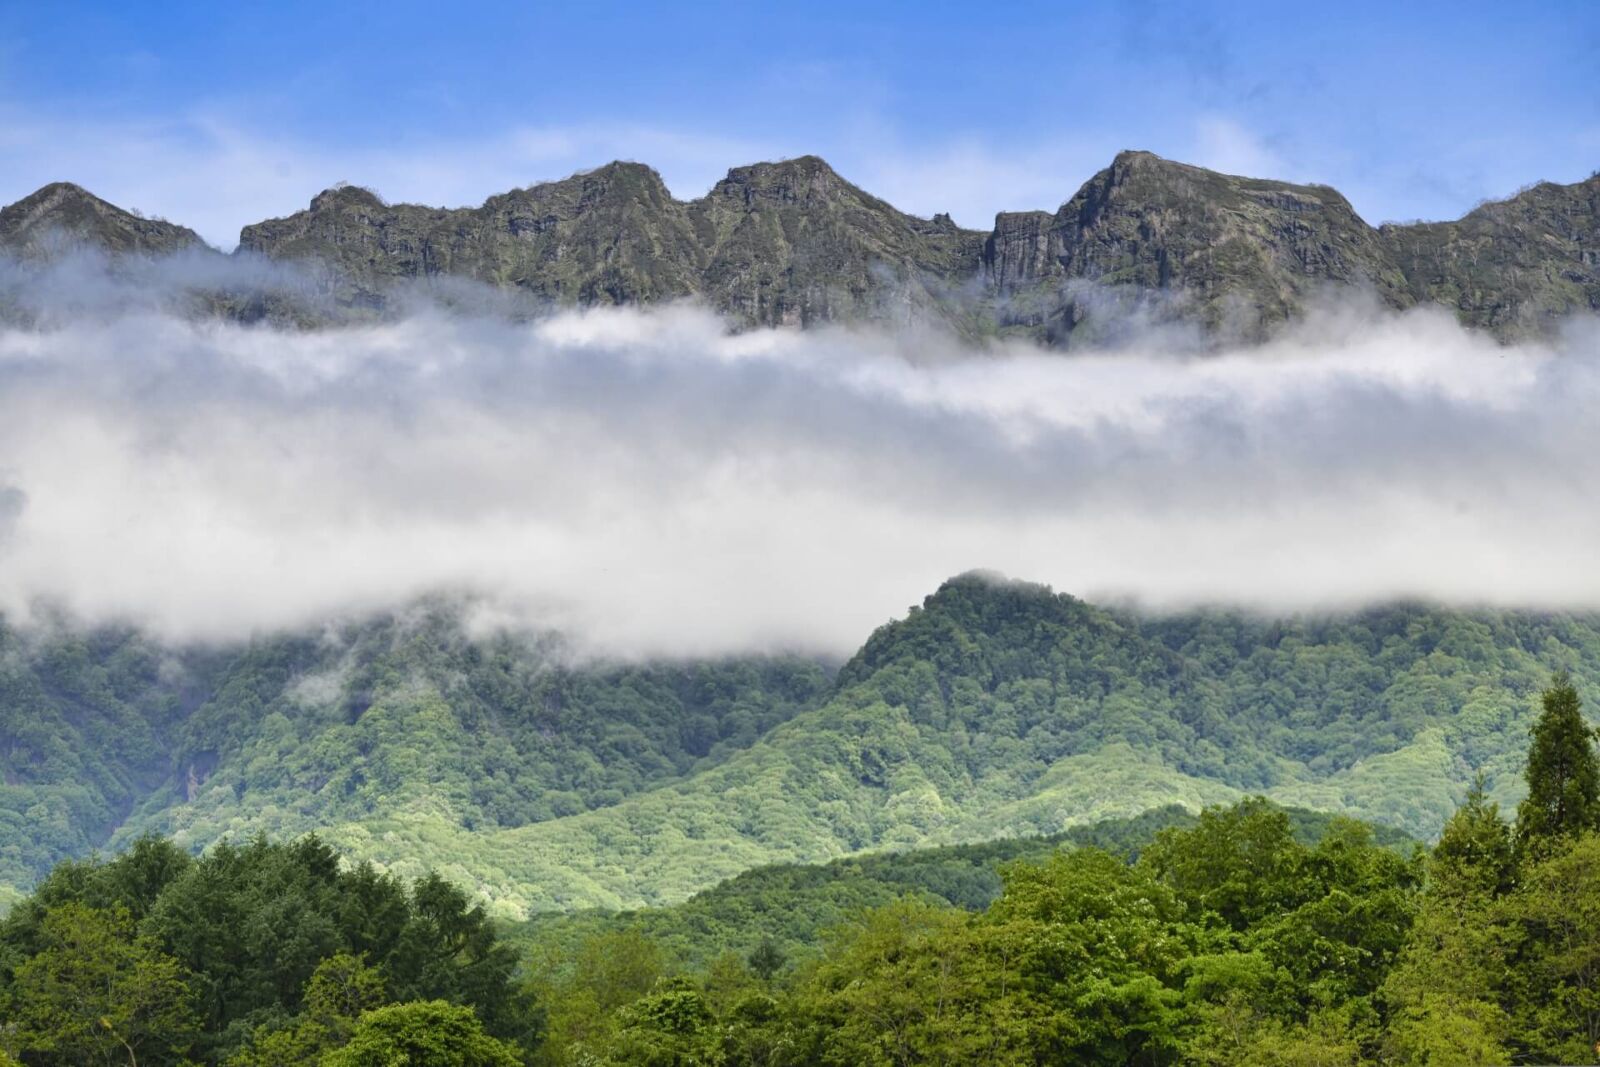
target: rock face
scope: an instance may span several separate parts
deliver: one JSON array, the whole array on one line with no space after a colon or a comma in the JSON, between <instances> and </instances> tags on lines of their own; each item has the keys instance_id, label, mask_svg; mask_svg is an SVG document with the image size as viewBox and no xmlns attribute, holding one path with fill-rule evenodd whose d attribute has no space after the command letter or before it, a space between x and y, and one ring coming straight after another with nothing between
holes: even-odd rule
<instances>
[{"instance_id":1,"label":"rock face","mask_svg":"<svg viewBox=\"0 0 1600 1067\"><path fill-rule=\"evenodd\" d=\"M997 214L994 229L984 243L983 262L986 283L1000 291L1010 291L1059 275L1059 247L1054 230L1054 216L1041 210L1024 212L1004 212Z\"/></svg>"},{"instance_id":2,"label":"rock face","mask_svg":"<svg viewBox=\"0 0 1600 1067\"><path fill-rule=\"evenodd\" d=\"M356 304L381 305L387 285L397 279L453 275L500 287L512 287L562 303L603 304L651 302L686 296L696 291L699 247L683 205L673 199L655 171L638 164L613 163L590 173L496 196L474 209L440 209L402 204L389 206L368 190L350 186L331 189L316 196L307 211L243 228L239 249L277 259L309 261L326 272L340 296Z\"/></svg>"},{"instance_id":3,"label":"rock face","mask_svg":"<svg viewBox=\"0 0 1600 1067\"><path fill-rule=\"evenodd\" d=\"M640 164L612 163L593 172L492 197L480 207L450 210L386 204L366 190L346 186L319 194L306 212L245 227L239 249L276 259L307 260L329 270L331 283L352 303L381 303L386 284L398 278L456 275L559 303L598 304L646 303L694 296L753 325L809 325L832 320L880 317L898 300L934 312L942 306L933 280L975 271L981 234L956 228L947 217L930 221L903 214L845 181L816 156L735 169L702 200L675 201L656 172Z\"/></svg>"},{"instance_id":4,"label":"rock face","mask_svg":"<svg viewBox=\"0 0 1600 1067\"><path fill-rule=\"evenodd\" d=\"M1124 152L1088 182L1045 223L1039 215L1001 216L989 245L988 277L1001 289L1031 296L1051 336L1067 336L1081 322L1086 303L1081 286L1063 291L1064 281L1091 282L1098 288L1171 296L1165 311L1198 321L1206 330L1241 332L1254 339L1297 313L1316 289L1330 284L1366 288L1391 307L1407 307L1415 301L1379 235L1332 188L1235 177L1168 161L1144 152Z\"/></svg>"},{"instance_id":5,"label":"rock face","mask_svg":"<svg viewBox=\"0 0 1600 1067\"><path fill-rule=\"evenodd\" d=\"M1458 221L1381 227L1381 235L1415 300L1437 302L1454 308L1463 322L1507 338L1544 332L1563 315L1580 310L1600 310L1600 172L1585 181L1565 186L1542 182L1507 200L1483 204Z\"/></svg>"},{"instance_id":6,"label":"rock face","mask_svg":"<svg viewBox=\"0 0 1600 1067\"><path fill-rule=\"evenodd\" d=\"M47 185L20 201L0 209L0 251L19 258L44 258L75 245L87 245L118 255L161 255L192 248L204 248L204 243L193 230L161 220L141 217L111 204L70 183L60 182Z\"/></svg>"},{"instance_id":7,"label":"rock face","mask_svg":"<svg viewBox=\"0 0 1600 1067\"><path fill-rule=\"evenodd\" d=\"M861 318L892 318L921 311L945 314L952 306L945 292L947 284L977 271L982 234L958 228L946 215L925 220L904 214L842 179L822 159L810 155L789 161L733 169L706 197L687 205L706 252L702 290L713 305L755 323L800 325Z\"/></svg>"},{"instance_id":8,"label":"rock face","mask_svg":"<svg viewBox=\"0 0 1600 1067\"><path fill-rule=\"evenodd\" d=\"M913 217L859 189L815 156L737 168L700 199L679 202L650 167L625 162L489 198L480 207L449 209L386 203L369 190L347 186L319 193L306 211L244 227L238 254L299 265L336 319L383 314L401 283L432 285L463 278L542 304L594 306L696 299L748 325L810 325L857 321L936 323L966 336L1022 335L1065 346L1098 342L1119 322L1175 321L1217 341L1263 339L1325 292L1352 292L1395 310L1430 302L1449 306L1468 324L1509 340L1548 331L1566 313L1600 308L1600 175L1570 186L1542 184L1452 222L1370 227L1332 188L1224 175L1141 152L1123 152L1056 211L1002 212L989 232L960 229L947 216ZM191 230L129 214L71 185L53 185L0 212L0 250L27 257L64 235L122 253L160 254L201 244ZM216 298L208 304L223 314L255 302ZM296 321L327 321L323 309Z\"/></svg>"}]
</instances>

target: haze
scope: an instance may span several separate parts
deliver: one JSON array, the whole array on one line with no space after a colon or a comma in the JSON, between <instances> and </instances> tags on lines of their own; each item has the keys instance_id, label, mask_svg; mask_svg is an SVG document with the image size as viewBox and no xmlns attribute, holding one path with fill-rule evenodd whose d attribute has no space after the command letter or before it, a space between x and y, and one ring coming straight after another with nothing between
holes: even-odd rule
<instances>
[{"instance_id":1,"label":"haze","mask_svg":"<svg viewBox=\"0 0 1600 1067\"><path fill-rule=\"evenodd\" d=\"M1131 598L1155 609L1212 600L1277 610L1340 608L1400 596L1524 606L1600 606L1592 549L1600 535L1600 326L1578 319L1555 344L1505 349L1428 310L1399 316L1328 307L1267 347L1197 356L1155 331L1114 352L1067 356L1014 345L972 351L930 335L859 330L737 332L696 308L567 312L526 323L422 307L399 322L318 332L291 332L196 321L113 300L89 312L56 309L50 328L0 333L0 608L17 619L47 604L86 621L132 621L179 639L230 639L447 592L474 595L489 619L564 630L605 653L686 655L784 647L843 653L953 573L986 567L1093 598Z\"/></svg>"}]
</instances>

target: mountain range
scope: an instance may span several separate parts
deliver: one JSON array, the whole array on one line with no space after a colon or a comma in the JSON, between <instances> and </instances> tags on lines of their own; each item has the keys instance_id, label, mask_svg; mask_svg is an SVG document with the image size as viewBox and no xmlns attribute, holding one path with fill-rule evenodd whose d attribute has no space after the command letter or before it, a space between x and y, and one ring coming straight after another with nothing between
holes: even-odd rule
<instances>
[{"instance_id":1,"label":"mountain range","mask_svg":"<svg viewBox=\"0 0 1600 1067\"><path fill-rule=\"evenodd\" d=\"M670 904L761 864L819 862L859 853L1052 833L1177 804L1190 810L1259 793L1285 804L1361 817L1424 839L1435 836L1477 772L1503 803L1518 800L1527 733L1541 688L1556 670L1570 670L1591 708L1600 696L1600 615L1454 610L1407 603L1339 616L1274 619L1215 609L1152 617L1099 607L1039 586L971 573L954 579L876 633L842 666L785 656L637 664L576 661L549 635L475 633L451 602L231 646L175 647L129 629L0 628L0 885L26 886L57 862L157 831L195 849L229 836L318 832L346 853L412 876L434 868L512 916L578 908Z\"/></svg>"},{"instance_id":2,"label":"mountain range","mask_svg":"<svg viewBox=\"0 0 1600 1067\"><path fill-rule=\"evenodd\" d=\"M907 214L853 185L814 155L733 169L701 199L677 200L652 168L627 161L491 197L478 207L453 209L387 203L371 190L346 184L322 192L301 212L244 226L233 258L295 265L301 281L281 293L237 292L257 282L219 281L197 303L207 313L310 325L367 319L398 307L416 287L448 297L457 278L512 294L529 307L623 305L694 299L746 325L768 326L860 322L934 325L971 340L1017 335L1060 346L1114 343L1131 322L1184 324L1211 341L1259 341L1324 295L1350 292L1388 309L1441 304L1466 324L1506 341L1549 333L1570 313L1600 309L1600 173L1574 185L1538 184L1451 222L1368 225L1332 187L1230 176L1131 150L1120 154L1057 209L1000 213L989 232L960 228L945 214L926 219ZM0 210L0 253L33 263L83 243L123 259L187 254L223 259L189 228L122 210L69 183L56 183Z\"/></svg>"}]
</instances>

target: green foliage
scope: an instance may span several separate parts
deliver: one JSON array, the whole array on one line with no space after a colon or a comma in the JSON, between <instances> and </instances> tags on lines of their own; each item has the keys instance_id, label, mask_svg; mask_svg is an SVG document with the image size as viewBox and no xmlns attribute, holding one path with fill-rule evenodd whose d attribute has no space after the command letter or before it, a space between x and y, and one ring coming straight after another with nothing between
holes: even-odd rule
<instances>
[{"instance_id":1,"label":"green foliage","mask_svg":"<svg viewBox=\"0 0 1600 1067\"><path fill-rule=\"evenodd\" d=\"M1563 852L1511 872L1510 832L1493 804L1476 788L1449 823L1440 848L1428 860L1377 843L1369 828L1346 820L1327 820L1309 841L1284 812L1256 798L1164 829L1131 861L1094 848L1063 849L1003 866L1003 892L987 907L972 912L923 895L869 909L828 936L821 952L767 986L737 957L721 956L692 976L660 977L649 941L627 931L627 955L653 961L632 984L636 996L607 1012L591 997L583 1033L569 1042L554 1030L539 1057L546 1064L868 1064L1057 1063L1153 1065L1503 1064L1515 1062L1594 1062L1595 1021L1600 1014L1600 834L1583 834ZM577 991L577 982L550 992L557 1004ZM619 935L611 932L588 951L599 956Z\"/></svg>"},{"instance_id":2,"label":"green foliage","mask_svg":"<svg viewBox=\"0 0 1600 1067\"><path fill-rule=\"evenodd\" d=\"M1594 729L1583 720L1579 695L1568 677L1562 675L1542 694L1543 712L1533 728L1526 770L1528 794L1518 808L1516 835L1519 847L1537 853L1555 847L1561 838L1569 838L1600 827L1600 766L1593 748Z\"/></svg>"},{"instance_id":3,"label":"green foliage","mask_svg":"<svg viewBox=\"0 0 1600 1067\"><path fill-rule=\"evenodd\" d=\"M607 1044L604 1056L605 1062L641 1067L679 1067L683 1065L715 1062L716 1049L713 1014L703 993L688 981L670 981L659 985L648 994L623 1008L619 1013L616 1031Z\"/></svg>"},{"instance_id":4,"label":"green foliage","mask_svg":"<svg viewBox=\"0 0 1600 1067\"><path fill-rule=\"evenodd\" d=\"M1600 835L1588 832L1564 850L1525 869L1515 893L1506 899L1503 915L1521 937L1513 963L1513 982L1508 980L1515 1046L1532 1055L1559 1062L1591 1062L1600 1051Z\"/></svg>"},{"instance_id":5,"label":"green foliage","mask_svg":"<svg viewBox=\"0 0 1600 1067\"><path fill-rule=\"evenodd\" d=\"M117 828L129 810L160 786L167 769L164 756L195 679L205 671L199 656L185 668L180 657L126 630L107 629L78 634L64 626L43 625L30 631L17 631L0 620L0 883L27 885L63 858L86 856Z\"/></svg>"},{"instance_id":6,"label":"green foliage","mask_svg":"<svg viewBox=\"0 0 1600 1067\"><path fill-rule=\"evenodd\" d=\"M392 1067L403 1064L409 1067L522 1067L515 1048L486 1034L470 1008L437 1000L389 1005L365 1013L358 1021L347 1044L322 1058L322 1067Z\"/></svg>"},{"instance_id":7,"label":"green foliage","mask_svg":"<svg viewBox=\"0 0 1600 1067\"><path fill-rule=\"evenodd\" d=\"M179 1064L197 1033L197 1017L192 1009L188 975L178 961L160 951L151 937L138 935L126 909L103 911L78 903L65 903L42 914L36 950L15 968L0 1000L7 1023L0 1030L0 1039L12 1040L24 1057L37 1055L52 1063Z\"/></svg>"},{"instance_id":8,"label":"green foliage","mask_svg":"<svg viewBox=\"0 0 1600 1067\"><path fill-rule=\"evenodd\" d=\"M809 1044L825 1064L873 1064L1007 1062L1021 1037L1011 1018L1011 1006L1000 995L999 977L969 916L946 908L908 901L874 911L835 943L809 977L801 999L809 1030Z\"/></svg>"},{"instance_id":9,"label":"green foliage","mask_svg":"<svg viewBox=\"0 0 1600 1067\"><path fill-rule=\"evenodd\" d=\"M863 854L818 865L776 865L745 872L678 905L627 912L590 911L544 915L507 927L507 937L520 944L547 968L565 973L580 949L601 934L631 930L659 949L662 967L697 970L708 967L726 953L746 958L768 941L797 964L815 956L827 932L855 920L862 912L911 896L931 904L943 903L975 911L986 909L1002 892L1002 867L1019 860L1041 862L1058 850L1092 846L1130 859L1137 858L1161 829L1194 827L1198 818L1181 808L1171 807L1073 829L1051 836L1006 839L979 844ZM1313 845L1327 833L1338 817L1296 809L1285 810L1295 841ZM1379 843L1407 854L1418 844L1406 835L1382 827L1373 829Z\"/></svg>"},{"instance_id":10,"label":"green foliage","mask_svg":"<svg viewBox=\"0 0 1600 1067\"><path fill-rule=\"evenodd\" d=\"M536 955L529 993L541 1003L551 1005L548 1021L549 1044L557 1049L600 1047L613 1031L618 1010L647 993L665 975L661 948L635 930L623 929L595 934L584 939L569 964L548 950Z\"/></svg>"},{"instance_id":11,"label":"green foliage","mask_svg":"<svg viewBox=\"0 0 1600 1067\"><path fill-rule=\"evenodd\" d=\"M502 636L473 640L454 605L429 602L402 616L374 619L324 634L277 636L240 648L206 651L160 648L127 631L12 630L0 623L0 884L27 885L63 858L83 857L108 841L122 848L144 831L160 831L193 848L262 830L282 837L322 830L349 852L392 861L396 873L415 879L434 868L476 889L494 877L496 862L472 843L475 832L539 822L600 808L720 761L823 696L829 679L823 667L799 658L762 658L682 664L576 664L555 638ZM493 895L515 902L517 888L501 879Z\"/></svg>"},{"instance_id":12,"label":"green foliage","mask_svg":"<svg viewBox=\"0 0 1600 1067\"><path fill-rule=\"evenodd\" d=\"M408 886L365 865L343 866L332 849L313 837L281 845L259 837L241 846L224 841L196 861L167 843L148 838L111 862L65 863L0 924L0 997L33 997L40 968L70 948L62 932L75 922L124 955L104 951L121 968L145 975L159 964L178 976L184 1013L192 1010L198 1025L192 1052L213 1063L240 1051L247 1064L288 1063L296 1050L329 1046L343 1038L360 1009L391 1000L446 1000L470 1008L491 1035L530 1047L537 1043L542 1017L516 977L517 952L499 940L485 910L439 877L428 877ZM134 1040L112 1016L119 1039ZM147 956L156 960L142 971L134 966Z\"/></svg>"},{"instance_id":13,"label":"green foliage","mask_svg":"<svg viewBox=\"0 0 1600 1067\"><path fill-rule=\"evenodd\" d=\"M1480 777L1474 784L1463 804L1446 824L1430 858L1430 879L1434 893L1439 895L1492 897L1503 894L1511 888L1515 872L1514 848L1511 830L1500 815L1498 805L1488 800Z\"/></svg>"},{"instance_id":14,"label":"green foliage","mask_svg":"<svg viewBox=\"0 0 1600 1067\"><path fill-rule=\"evenodd\" d=\"M1514 789L1522 758L1510 739L1531 716L1528 700L1557 664L1600 678L1600 631L1590 619L1461 614L1407 606L1352 617L1281 622L1207 612L1154 621L1120 616L1032 587L971 576L951 581L906 619L881 629L841 672L835 694L823 707L800 714L748 749L682 782L638 795L613 808L497 833L492 855L540 888L529 897L538 908L623 907L676 902L699 887L768 861L813 862L854 852L1047 833L1177 803L1192 810L1259 792L1277 801L1371 818L1424 837L1436 834L1480 768L1498 795Z\"/></svg>"},{"instance_id":15,"label":"green foliage","mask_svg":"<svg viewBox=\"0 0 1600 1067\"><path fill-rule=\"evenodd\" d=\"M1428 862L1428 886L1409 936L1384 982L1382 993L1391 1015L1384 1047L1394 1061L1403 1064L1509 1064L1508 1042L1511 1020L1498 992L1506 986L1511 957L1520 938L1506 920L1504 900L1516 878L1510 829L1477 783L1460 809L1449 820Z\"/></svg>"},{"instance_id":16,"label":"green foliage","mask_svg":"<svg viewBox=\"0 0 1600 1067\"><path fill-rule=\"evenodd\" d=\"M1213 912L1235 930L1242 930L1266 918L1287 911L1305 894L1299 874L1307 851L1294 839L1287 814L1261 800L1252 800L1226 810L1212 809L1203 812L1197 825L1189 829L1161 832L1141 856L1141 863L1172 888L1198 913Z\"/></svg>"},{"instance_id":17,"label":"green foliage","mask_svg":"<svg viewBox=\"0 0 1600 1067\"><path fill-rule=\"evenodd\" d=\"M750 971L764 982L771 982L783 968L787 960L786 955L771 938L764 938L751 953L747 961Z\"/></svg>"},{"instance_id":18,"label":"green foliage","mask_svg":"<svg viewBox=\"0 0 1600 1067\"><path fill-rule=\"evenodd\" d=\"M1348 821L1335 822L1315 848L1296 841L1286 814L1256 798L1224 811L1205 811L1193 830L1163 832L1139 862L1179 895L1192 914L1216 916L1236 933L1238 947L1258 954L1281 973L1305 1007L1325 1006L1372 994L1402 946L1412 921L1415 892L1421 882L1421 862L1376 846L1367 827Z\"/></svg>"},{"instance_id":19,"label":"green foliage","mask_svg":"<svg viewBox=\"0 0 1600 1067\"><path fill-rule=\"evenodd\" d=\"M575 951L585 962L575 967L535 954L535 972L571 975L540 990L563 1025L553 1023L541 1063L928 1064L1070 1062L1092 1064L1355 1062L1380 1044L1380 988L1408 937L1422 885L1420 860L1377 842L1368 830L1345 820L1292 816L1259 800L1193 817L1175 814L1165 829L1143 819L1082 836L1118 841L1123 856L1059 839L1010 859L999 848L987 859L1001 868L1002 890L990 903L968 910L925 891L866 909L802 952L798 966L767 982L738 956L700 957L696 976L662 977L663 956L640 931L658 931L663 945L699 931L716 944L715 916L733 926L790 907L799 869L757 871L674 908L617 919L634 925L599 930ZM832 885L883 885L897 865L916 878L970 849L856 858L809 872ZM621 982L605 983L618 1006L606 1012L593 992L598 960L648 960L650 966L631 968L633 1001L620 1000Z\"/></svg>"},{"instance_id":20,"label":"green foliage","mask_svg":"<svg viewBox=\"0 0 1600 1067\"><path fill-rule=\"evenodd\" d=\"M1283 803L1369 818L1423 838L1435 835L1479 771L1494 800L1519 799L1519 733L1532 718L1529 701L1555 668L1569 669L1580 693L1600 676L1600 620L1587 616L1455 612L1409 604L1344 616L1275 620L1207 610L1153 619L1106 611L1039 587L970 575L950 581L905 618L878 630L832 683L816 663L781 658L650 665L572 664L553 638L468 635L454 606L437 602L319 635L285 635L207 653L157 649L132 634L0 633L0 830L0 883L23 884L108 837L119 848L151 828L192 849L259 831L290 837L313 829L342 853L411 881L434 869L505 917L589 907L628 908L673 903L749 869L776 863L814 863L864 851L1047 835L1174 805L1190 810L1259 793ZM998 889L987 871L958 893L975 906Z\"/></svg>"},{"instance_id":21,"label":"green foliage","mask_svg":"<svg viewBox=\"0 0 1600 1067\"><path fill-rule=\"evenodd\" d=\"M386 1003L383 977L376 970L366 966L360 957L340 952L321 961L306 988L303 1007L291 1025L275 1028L268 1026L258 1027L245 1047L228 1059L229 1067L295 1067L316 1061L321 1054L347 1045L363 1013Z\"/></svg>"},{"instance_id":22,"label":"green foliage","mask_svg":"<svg viewBox=\"0 0 1600 1067\"><path fill-rule=\"evenodd\" d=\"M1257 798L1157 825L1147 818L1081 835L1121 843L1117 853L1067 840L861 858L820 870L837 885L888 884L898 868L910 887L959 859L999 865L1000 892L984 906L964 908L924 890L854 913L796 959L765 935L746 956L724 951L685 969L640 924L590 927L572 950L536 940L518 983L482 912L437 878L404 888L362 866L341 871L320 841L223 847L192 861L152 840L112 863L64 864L2 924L1 1044L28 1064L204 1061L238 1067L399 1063L559 1067L820 1067L1064 1063L1129 1067L1592 1062L1600 1021L1600 832L1580 833L1549 854L1512 856L1509 829L1479 788L1472 791L1431 856L1387 846L1363 823L1291 814ZM743 906L720 913L732 925L782 904L797 872L773 869L718 892ZM285 910L314 932L329 915L343 942L319 959L292 999L278 995L305 966L296 930L271 921ZM247 935L230 947L218 931L247 934L261 927L281 952L262 957ZM507 1020L531 1023L530 1002L543 1004L545 1026L507 1034ZM711 913L689 902L675 928L683 932ZM179 953L202 943L218 954L190 967ZM146 901L139 921L117 895ZM330 886L336 907L323 909L317 894Z\"/></svg>"}]
</instances>

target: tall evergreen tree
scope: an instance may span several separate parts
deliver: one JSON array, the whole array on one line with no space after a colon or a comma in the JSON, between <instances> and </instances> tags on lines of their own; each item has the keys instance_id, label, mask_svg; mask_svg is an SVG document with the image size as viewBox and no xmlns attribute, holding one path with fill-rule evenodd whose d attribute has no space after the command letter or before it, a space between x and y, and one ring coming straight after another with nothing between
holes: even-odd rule
<instances>
[{"instance_id":1,"label":"tall evergreen tree","mask_svg":"<svg viewBox=\"0 0 1600 1067\"><path fill-rule=\"evenodd\" d=\"M1484 775L1480 772L1475 778L1464 802L1446 823L1429 861L1429 880L1432 893L1450 896L1478 893L1493 897L1511 890L1514 871L1514 850L1511 829L1500 815L1498 805L1488 799Z\"/></svg>"},{"instance_id":2,"label":"tall evergreen tree","mask_svg":"<svg viewBox=\"0 0 1600 1067\"><path fill-rule=\"evenodd\" d=\"M1526 771L1529 794L1519 807L1517 817L1517 846L1524 855L1543 853L1549 844L1600 827L1600 767L1592 744L1594 731L1582 717L1580 698L1569 676L1562 672L1542 694L1543 710L1533 729Z\"/></svg>"}]
</instances>

